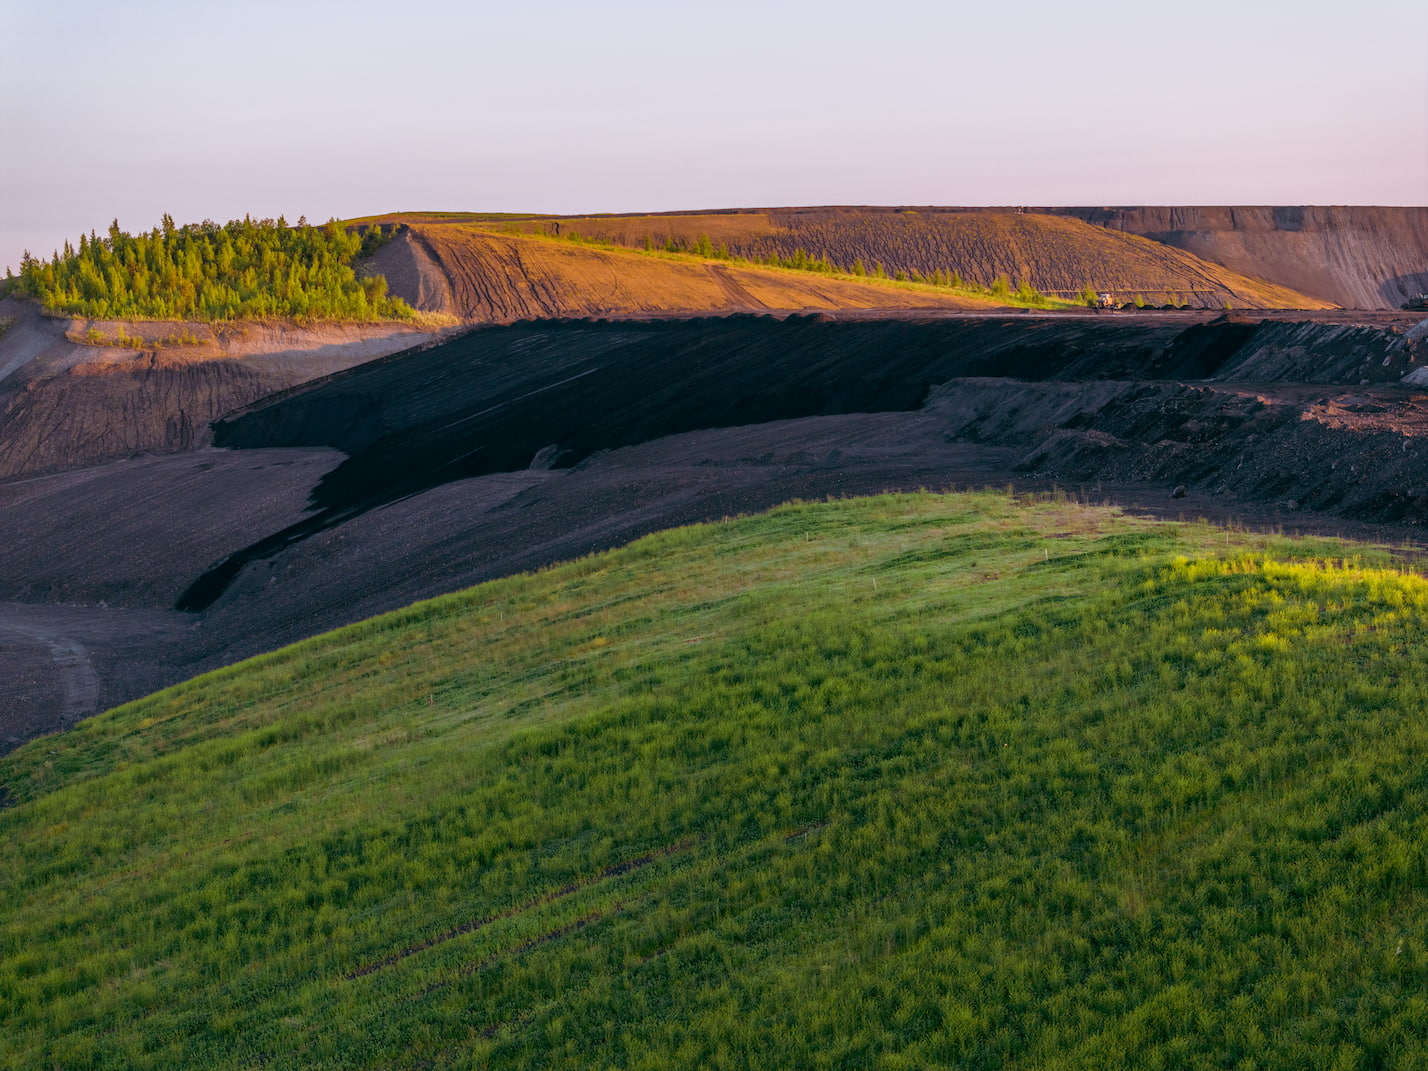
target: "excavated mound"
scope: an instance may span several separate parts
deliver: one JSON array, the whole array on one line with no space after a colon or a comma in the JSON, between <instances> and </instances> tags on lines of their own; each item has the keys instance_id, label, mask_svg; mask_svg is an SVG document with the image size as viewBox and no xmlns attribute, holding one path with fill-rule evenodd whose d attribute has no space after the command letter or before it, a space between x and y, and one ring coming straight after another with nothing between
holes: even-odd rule
<instances>
[{"instance_id":1,"label":"excavated mound","mask_svg":"<svg viewBox=\"0 0 1428 1071\"><path fill-rule=\"evenodd\" d=\"M0 303L0 313L13 324L0 338L0 478L72 468L144 454L190 451L209 441L209 423L228 412L292 386L376 357L433 341L439 334L397 324L300 326L281 323L210 325L193 323L90 321L46 316L32 303L9 298Z\"/></svg>"},{"instance_id":2,"label":"excavated mound","mask_svg":"<svg viewBox=\"0 0 1428 1071\"><path fill-rule=\"evenodd\" d=\"M1428 207L1321 206L1255 207L1174 207L1054 209L1121 232L1144 236L1245 273L1255 275L1347 308L1399 308L1409 297L1428 291Z\"/></svg>"},{"instance_id":3,"label":"excavated mound","mask_svg":"<svg viewBox=\"0 0 1428 1071\"><path fill-rule=\"evenodd\" d=\"M386 276L390 292L405 299L417 309L454 315L468 322L510 322L518 319L614 315L892 308L994 309L998 303L931 291L828 278L814 274L647 256L634 252L490 231L466 224L411 224L366 262L366 269Z\"/></svg>"},{"instance_id":4,"label":"excavated mound","mask_svg":"<svg viewBox=\"0 0 1428 1071\"><path fill-rule=\"evenodd\" d=\"M1119 302L1186 305L1196 308L1324 308L1328 302L1264 280L1251 263L1224 266L1195 253L1071 217L1010 210L812 208L736 213L568 218L559 222L569 231L637 247L649 241L658 248L670 239L688 244L703 235L740 256L760 259L772 253L787 259L800 250L847 267L860 259L868 270L879 264L889 273L955 271L966 280L988 286L1000 275L1014 285L1023 280L1043 292L1072 298L1089 287L1098 292L1109 292ZM533 229L551 226L540 220L526 225Z\"/></svg>"}]
</instances>

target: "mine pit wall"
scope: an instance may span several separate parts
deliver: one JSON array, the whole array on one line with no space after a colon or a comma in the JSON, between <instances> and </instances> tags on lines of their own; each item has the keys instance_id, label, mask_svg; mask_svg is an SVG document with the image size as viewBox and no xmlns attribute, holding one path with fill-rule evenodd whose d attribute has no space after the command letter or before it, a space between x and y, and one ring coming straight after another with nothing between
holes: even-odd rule
<instances>
[{"instance_id":1,"label":"mine pit wall","mask_svg":"<svg viewBox=\"0 0 1428 1071\"><path fill-rule=\"evenodd\" d=\"M1232 336L1229 323L1193 328L1176 342L1181 350L1211 353L1200 381L1031 382L981 378L953 379L932 390L925 409L942 422L948 439L1017 449L1016 471L1068 481L1137 481L1179 486L1264 504L1283 512L1307 510L1381 523L1428 525L1428 398L1401 384L1404 376L1428 364L1428 347L1395 330L1350 325L1264 322Z\"/></svg>"},{"instance_id":2,"label":"mine pit wall","mask_svg":"<svg viewBox=\"0 0 1428 1071\"><path fill-rule=\"evenodd\" d=\"M1031 476L1075 483L1133 481L1186 486L1204 494L1261 503L1281 512L1309 510L1380 523L1428 524L1428 432L1422 412L1394 412L1394 399L1338 392L1300 399L1228 386L1163 383L1073 384L961 380L942 385L929 400L928 411L944 422L949 439L1015 448L1019 454L1012 468ZM1381 421L1338 421L1337 413L1382 409L1389 417Z\"/></svg>"},{"instance_id":3,"label":"mine pit wall","mask_svg":"<svg viewBox=\"0 0 1428 1071\"><path fill-rule=\"evenodd\" d=\"M1348 206L1204 206L1200 207L1135 207L1047 209L1049 213L1068 215L1110 228L1136 234L1186 251L1239 272L1288 287L1347 308L1376 309L1399 308L1410 296L1428 291L1428 207Z\"/></svg>"},{"instance_id":4,"label":"mine pit wall","mask_svg":"<svg viewBox=\"0 0 1428 1071\"><path fill-rule=\"evenodd\" d=\"M274 404L259 403L217 426L216 443L232 447L335 446L350 455L315 491L314 503L331 511L360 509L457 478L525 468L538 455L563 468L596 453L686 431L841 413L935 410L946 420L948 437L1019 449L1021 470L1053 476L1171 481L1386 520L1419 520L1417 502L1428 504L1428 478L1414 440L1414 394L1398 382L1428 356L1395 329L1230 320L1189 327L1174 322L987 319L912 323L740 317L669 323L525 324L481 330L411 359L391 358L350 371Z\"/></svg>"},{"instance_id":5,"label":"mine pit wall","mask_svg":"<svg viewBox=\"0 0 1428 1071\"><path fill-rule=\"evenodd\" d=\"M572 466L596 450L621 447L680 432L840 413L915 410L933 384L963 375L999 375L1023 378L1131 378L1172 350L1183 324L1044 320L1008 318L924 322L838 322L816 317L774 318L743 316L671 322L547 322L485 328L425 352L418 361L390 357L353 370L271 405L259 403L215 426L215 443L220 446L329 445L351 455L317 492L318 502L331 508L378 489L524 468L537 453L554 444L556 466Z\"/></svg>"}]
</instances>

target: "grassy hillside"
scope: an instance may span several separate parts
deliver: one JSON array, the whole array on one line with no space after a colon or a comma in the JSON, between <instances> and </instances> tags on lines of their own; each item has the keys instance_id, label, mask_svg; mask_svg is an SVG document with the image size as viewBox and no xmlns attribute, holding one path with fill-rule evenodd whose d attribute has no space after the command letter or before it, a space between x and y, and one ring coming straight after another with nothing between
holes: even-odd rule
<instances>
[{"instance_id":1,"label":"grassy hillside","mask_svg":"<svg viewBox=\"0 0 1428 1071\"><path fill-rule=\"evenodd\" d=\"M1125 518L1058 500L1032 504L981 494L905 496L787 507L759 517L656 535L625 549L421 605L228 669L110 713L0 759L9 806L0 813L0 1062L16 1066L1031 1067L1421 1067L1428 1022L1428 864L1427 583L1380 552L1254 536Z\"/></svg>"},{"instance_id":2,"label":"grassy hillside","mask_svg":"<svg viewBox=\"0 0 1428 1071\"><path fill-rule=\"evenodd\" d=\"M456 227L519 229L534 233L576 234L633 248L688 250L703 244L755 262L796 262L800 256L831 263L848 272L918 280L949 281L970 288L992 288L1000 280L1013 291L1021 284L1071 300L1087 289L1111 293L1118 301L1189 305L1202 308L1330 308L1326 301L1253 277L1242 264L1237 271L1168 245L1066 216L996 210L815 208L736 212L512 219L423 213L379 218L419 225L437 232Z\"/></svg>"}]
</instances>

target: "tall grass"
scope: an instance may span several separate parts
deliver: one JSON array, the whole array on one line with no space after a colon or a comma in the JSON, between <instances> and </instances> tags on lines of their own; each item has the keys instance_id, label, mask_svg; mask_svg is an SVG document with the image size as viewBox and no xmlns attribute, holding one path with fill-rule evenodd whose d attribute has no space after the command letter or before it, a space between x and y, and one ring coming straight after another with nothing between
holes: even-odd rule
<instances>
[{"instance_id":1,"label":"tall grass","mask_svg":"<svg viewBox=\"0 0 1428 1071\"><path fill-rule=\"evenodd\" d=\"M1427 583L1388 551L1130 519L1062 499L1033 502L989 494L904 496L789 506L762 516L656 535L618 551L415 606L173 688L0 759L12 806L0 813L0 1053L14 1066L990 1067L1420 1067L1428 1015L1428 866Z\"/></svg>"}]
</instances>

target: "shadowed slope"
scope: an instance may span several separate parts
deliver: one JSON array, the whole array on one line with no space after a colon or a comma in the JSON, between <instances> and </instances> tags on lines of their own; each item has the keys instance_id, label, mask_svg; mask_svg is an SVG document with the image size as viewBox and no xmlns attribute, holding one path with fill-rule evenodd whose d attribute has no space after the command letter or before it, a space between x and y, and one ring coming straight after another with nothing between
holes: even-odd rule
<instances>
[{"instance_id":1,"label":"shadowed slope","mask_svg":"<svg viewBox=\"0 0 1428 1071\"><path fill-rule=\"evenodd\" d=\"M537 457L546 466L572 466L596 450L612 449L697 428L728 427L815 415L914 409L934 384L959 375L1009 375L1029 378L1074 377L1082 366L1101 378L1150 369L1208 375L1242 342L1242 325L1224 325L1232 345L1217 350L1198 344L1188 358L1174 344L1186 325L1173 323L979 319L913 323L894 321L835 322L816 317L733 317L672 322L548 323L485 328L423 353L377 361L233 414L215 425L215 445L236 447L329 445L348 453L350 459L325 479L314 496L319 505L334 509L378 496L386 499L463 476L525 468Z\"/></svg>"}]
</instances>

